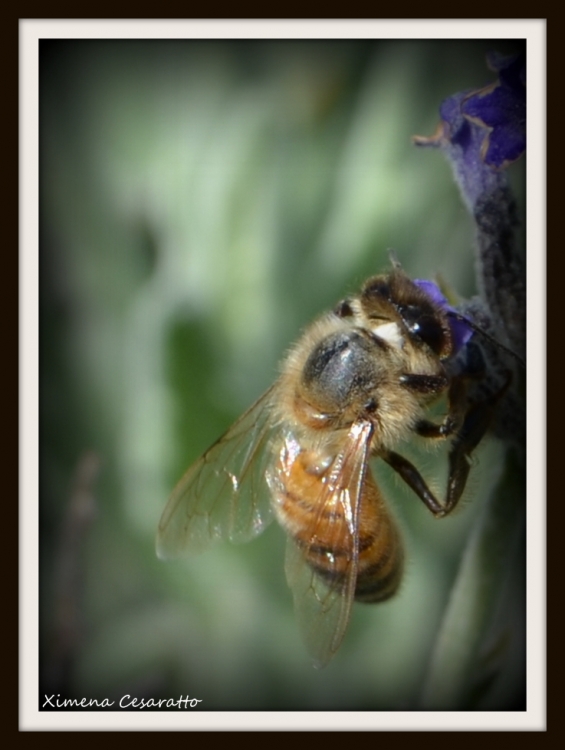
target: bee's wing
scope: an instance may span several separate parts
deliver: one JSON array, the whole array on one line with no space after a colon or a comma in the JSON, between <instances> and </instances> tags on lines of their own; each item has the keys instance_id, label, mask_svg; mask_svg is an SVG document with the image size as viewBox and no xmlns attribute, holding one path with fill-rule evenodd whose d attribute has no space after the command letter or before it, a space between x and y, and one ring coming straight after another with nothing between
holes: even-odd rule
<instances>
[{"instance_id":1,"label":"bee's wing","mask_svg":"<svg viewBox=\"0 0 565 750\"><path fill-rule=\"evenodd\" d=\"M278 428L271 417L272 397L277 387L276 383L246 411L188 470L174 489L161 517L157 537L157 554L162 560L202 551L215 541L225 539L235 542L245 542L262 532L272 519L270 495L265 479L265 469L270 456L269 444L272 432Z\"/></svg>"},{"instance_id":2,"label":"bee's wing","mask_svg":"<svg viewBox=\"0 0 565 750\"><path fill-rule=\"evenodd\" d=\"M298 545L289 535L287 544L286 567L287 580L293 592L296 614L306 645L317 667L326 665L339 648L349 621L356 585L358 562L358 542L359 506L373 431L372 423L358 421L352 425L343 448L334 459L327 474L328 480L321 485L321 493L317 509L303 538L310 541ZM307 564L307 557L319 555L320 538L316 529L327 526L323 533L325 553L323 578ZM346 523L331 520L341 515Z\"/></svg>"}]
</instances>

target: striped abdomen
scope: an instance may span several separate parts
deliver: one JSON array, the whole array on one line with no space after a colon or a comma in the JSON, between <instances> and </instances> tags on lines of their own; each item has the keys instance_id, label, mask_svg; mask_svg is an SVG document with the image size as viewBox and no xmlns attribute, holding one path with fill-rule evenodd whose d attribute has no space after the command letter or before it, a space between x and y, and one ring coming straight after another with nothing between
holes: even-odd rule
<instances>
[{"instance_id":1,"label":"striped abdomen","mask_svg":"<svg viewBox=\"0 0 565 750\"><path fill-rule=\"evenodd\" d=\"M293 538L302 550L306 561L316 574L333 586L339 586L349 568L353 556L354 542L346 516L347 498L339 495L350 491L343 477L339 492L328 493L326 486L328 469L314 452L303 450L293 457L288 454L275 467L270 483L274 496L274 504L279 522ZM383 601L393 595L399 586L403 569L403 548L397 528L386 507L378 487L368 466L361 493L356 532L358 536L358 564L355 597L356 601L373 602Z\"/></svg>"}]
</instances>

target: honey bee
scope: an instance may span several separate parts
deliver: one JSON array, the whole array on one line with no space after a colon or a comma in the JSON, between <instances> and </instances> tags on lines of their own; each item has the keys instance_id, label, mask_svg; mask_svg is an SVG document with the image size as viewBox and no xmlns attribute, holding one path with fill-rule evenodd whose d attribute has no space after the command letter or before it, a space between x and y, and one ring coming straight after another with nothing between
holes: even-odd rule
<instances>
[{"instance_id":1,"label":"honey bee","mask_svg":"<svg viewBox=\"0 0 565 750\"><path fill-rule=\"evenodd\" d=\"M275 517L287 534L286 573L305 643L317 667L325 665L338 650L347 627L353 601L382 602L395 594L402 578L404 555L401 537L371 470L370 458L380 458L392 467L437 518L453 511L464 490L470 468L470 456L488 429L494 408L507 386L478 400L469 399L469 382L479 376L456 364L458 352L475 333L473 325L448 305L435 283L412 281L395 261L391 272L367 279L357 296L348 297L309 327L284 359L278 380L185 474L174 490L159 522L157 553L163 560L201 551L219 539L245 543L261 533ZM428 439L450 439L449 472L444 501L439 502L416 467L394 448L413 433ZM439 424L425 417L431 404L446 395L447 412Z\"/></svg>"}]
</instances>

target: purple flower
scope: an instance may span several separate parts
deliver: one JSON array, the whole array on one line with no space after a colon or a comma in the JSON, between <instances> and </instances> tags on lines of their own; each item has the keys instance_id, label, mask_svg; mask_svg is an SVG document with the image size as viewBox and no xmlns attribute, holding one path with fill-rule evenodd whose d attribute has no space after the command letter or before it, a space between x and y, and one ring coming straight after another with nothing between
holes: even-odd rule
<instances>
[{"instance_id":1,"label":"purple flower","mask_svg":"<svg viewBox=\"0 0 565 750\"><path fill-rule=\"evenodd\" d=\"M447 312L452 314L449 319L451 332L453 337L453 354L456 354L472 337L474 332L472 328L458 312L448 302L435 282L428 280L422 280L418 279L413 282L426 293L434 303L442 308Z\"/></svg>"},{"instance_id":2,"label":"purple flower","mask_svg":"<svg viewBox=\"0 0 565 750\"><path fill-rule=\"evenodd\" d=\"M486 87L455 94L444 101L440 108L441 122L435 134L429 138L417 136L413 139L417 145L440 147L451 164L465 201L472 213L479 198L492 194L506 182L499 171L524 153L526 141L526 112L525 55L505 57L492 52L488 57L489 67L500 74L498 80Z\"/></svg>"},{"instance_id":3,"label":"purple flower","mask_svg":"<svg viewBox=\"0 0 565 750\"><path fill-rule=\"evenodd\" d=\"M479 127L487 130L482 144L481 155L485 163L497 168L503 167L520 157L525 150L526 144L526 109L525 58L522 54L511 58L504 57L492 52L488 57L489 68L499 73L499 80L491 85L467 95L460 106L464 117Z\"/></svg>"},{"instance_id":4,"label":"purple flower","mask_svg":"<svg viewBox=\"0 0 565 750\"><path fill-rule=\"evenodd\" d=\"M477 284L484 311L496 339L506 341L514 353L523 359L525 355L525 326L526 292L525 271L522 255L516 247L515 229L518 224L518 215L505 167L526 150L526 63L524 54L506 57L492 52L487 58L490 68L498 73L498 80L488 86L458 93L446 99L440 106L441 122L435 134L430 138L414 137L416 145L437 146L449 161L464 201L475 223ZM466 317L473 322L476 312Z\"/></svg>"}]
</instances>

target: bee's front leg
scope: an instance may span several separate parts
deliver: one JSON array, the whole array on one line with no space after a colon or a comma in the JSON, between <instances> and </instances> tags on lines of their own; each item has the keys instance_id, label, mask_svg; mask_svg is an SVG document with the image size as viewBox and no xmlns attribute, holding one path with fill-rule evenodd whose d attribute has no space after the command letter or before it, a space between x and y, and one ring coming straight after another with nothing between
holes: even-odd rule
<instances>
[{"instance_id":1,"label":"bee's front leg","mask_svg":"<svg viewBox=\"0 0 565 750\"><path fill-rule=\"evenodd\" d=\"M423 437L435 439L448 437L456 432L464 421L467 405L467 386L468 378L464 376L452 377L448 392L448 411L443 421L439 424L426 420L420 420L415 427L417 434Z\"/></svg>"},{"instance_id":2,"label":"bee's front leg","mask_svg":"<svg viewBox=\"0 0 565 750\"><path fill-rule=\"evenodd\" d=\"M450 409L443 423L436 425L430 422L420 422L416 429L418 434L428 437L446 437L451 435L451 445L448 458L448 477L445 501L440 515L446 515L454 509L464 492L471 466L471 455L484 437L493 421L495 410L500 400L508 389L511 382L510 372L502 388L485 398L469 405L467 401L467 389L464 377L454 379L449 393Z\"/></svg>"},{"instance_id":3,"label":"bee's front leg","mask_svg":"<svg viewBox=\"0 0 565 750\"><path fill-rule=\"evenodd\" d=\"M437 438L451 437L451 446L448 459L449 470L445 501L440 503L428 486L418 470L410 461L394 451L380 451L379 455L394 469L436 517L445 516L453 510L464 492L471 466L471 455L485 435L492 421L495 409L499 401L509 387L510 376L501 390L488 397L469 406L467 399L467 378L462 376L453 379L448 394L450 408L443 422L439 424L423 420L416 425L416 432L424 437Z\"/></svg>"},{"instance_id":4,"label":"bee's front leg","mask_svg":"<svg viewBox=\"0 0 565 750\"><path fill-rule=\"evenodd\" d=\"M449 465L449 471L445 507L445 513L449 513L456 505L464 491L471 466L470 456L484 437L493 420L495 410L499 401L506 392L511 382L510 373L507 380L502 388L487 398L471 405L466 412L462 425L458 428L453 437L448 459Z\"/></svg>"}]
</instances>

